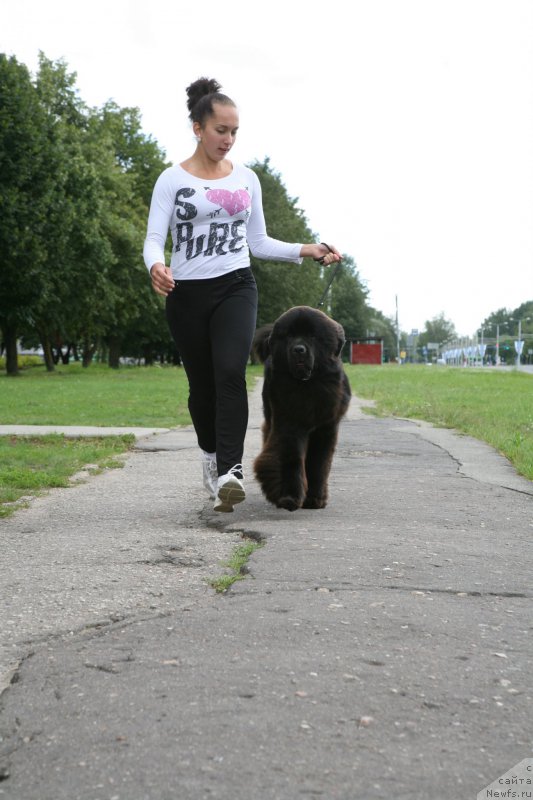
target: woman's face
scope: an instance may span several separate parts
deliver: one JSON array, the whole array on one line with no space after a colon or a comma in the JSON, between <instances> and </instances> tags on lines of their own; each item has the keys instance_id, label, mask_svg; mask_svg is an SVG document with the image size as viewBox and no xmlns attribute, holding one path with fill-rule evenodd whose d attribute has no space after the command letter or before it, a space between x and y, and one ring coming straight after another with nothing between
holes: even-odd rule
<instances>
[{"instance_id":1,"label":"woman's face","mask_svg":"<svg viewBox=\"0 0 533 800\"><path fill-rule=\"evenodd\" d=\"M221 161L227 156L235 141L239 124L238 112L235 106L213 103L213 115L206 119L204 127L200 127L199 123L195 123L194 132L200 140L199 144L203 148L210 159L214 161Z\"/></svg>"}]
</instances>

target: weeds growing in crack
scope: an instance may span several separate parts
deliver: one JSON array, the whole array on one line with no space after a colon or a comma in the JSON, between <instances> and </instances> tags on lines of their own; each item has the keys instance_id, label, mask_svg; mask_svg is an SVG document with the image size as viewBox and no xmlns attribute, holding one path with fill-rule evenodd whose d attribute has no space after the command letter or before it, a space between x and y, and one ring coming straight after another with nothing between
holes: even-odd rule
<instances>
[{"instance_id":1,"label":"weeds growing in crack","mask_svg":"<svg viewBox=\"0 0 533 800\"><path fill-rule=\"evenodd\" d=\"M247 574L247 563L252 553L263 546L264 542L255 540L248 540L244 544L237 546L234 550L232 555L228 561L222 564L233 571L231 573L216 578L206 579L210 586L218 593L226 593L235 581L243 580Z\"/></svg>"}]
</instances>

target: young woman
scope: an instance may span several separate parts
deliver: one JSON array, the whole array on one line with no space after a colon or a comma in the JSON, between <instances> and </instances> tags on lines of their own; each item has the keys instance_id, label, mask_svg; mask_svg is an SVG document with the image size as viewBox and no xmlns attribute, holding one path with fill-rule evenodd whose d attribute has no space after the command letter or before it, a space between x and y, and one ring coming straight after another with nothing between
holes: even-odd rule
<instances>
[{"instance_id":1,"label":"young woman","mask_svg":"<svg viewBox=\"0 0 533 800\"><path fill-rule=\"evenodd\" d=\"M153 192L143 256L155 291L166 297L166 314L171 333L181 356L189 383L189 408L201 451L205 487L215 501L214 510L231 513L235 504L244 500L242 457L248 418L248 408L245 373L256 323L257 289L250 266L249 251L258 258L300 263L306 255L327 265L340 260L340 253L335 248L320 244L290 244L270 238L266 231L259 180L252 170L227 159L238 132L239 118L235 102L220 92L221 86L213 79L200 78L187 88L189 115L197 142L195 153L180 164L166 169L157 180ZM172 254L169 268L165 264L164 248L169 228L172 236Z\"/></svg>"}]
</instances>

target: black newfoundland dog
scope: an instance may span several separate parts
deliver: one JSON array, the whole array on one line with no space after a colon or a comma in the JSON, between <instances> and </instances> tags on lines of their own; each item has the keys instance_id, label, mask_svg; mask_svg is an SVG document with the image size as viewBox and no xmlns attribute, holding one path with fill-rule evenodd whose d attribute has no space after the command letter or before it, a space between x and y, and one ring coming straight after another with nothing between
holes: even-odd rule
<instances>
[{"instance_id":1,"label":"black newfoundland dog","mask_svg":"<svg viewBox=\"0 0 533 800\"><path fill-rule=\"evenodd\" d=\"M267 499L278 507L293 511L301 507L317 509L326 507L328 496L328 479L337 438L339 424L349 405L351 392L340 358L345 339L343 327L321 311L305 306L292 308L280 316L274 324L259 329L254 339L254 351L265 364L263 395L264 420L263 429L263 449L254 462L255 474Z\"/></svg>"}]
</instances>

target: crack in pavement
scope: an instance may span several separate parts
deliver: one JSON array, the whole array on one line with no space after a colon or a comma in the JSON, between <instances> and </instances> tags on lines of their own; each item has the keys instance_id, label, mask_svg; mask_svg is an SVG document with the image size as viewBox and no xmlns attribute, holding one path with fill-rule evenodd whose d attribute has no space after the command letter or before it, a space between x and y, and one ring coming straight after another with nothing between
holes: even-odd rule
<instances>
[{"instance_id":1,"label":"crack in pavement","mask_svg":"<svg viewBox=\"0 0 533 800\"><path fill-rule=\"evenodd\" d=\"M442 594L457 597L486 598L484 597L507 599L505 598L533 599L533 593L488 591L470 590L462 588L450 588L410 586L401 585L369 584L355 584L351 583L344 585L319 586L310 582L301 581L295 582L290 586L285 585L287 581L269 578L268 582L269 586L275 586L276 593L285 594L292 594L311 591L335 594L347 593L352 594L372 593L383 590L405 592L412 594ZM238 591L233 592L233 596L256 596L260 594L270 595L274 593L274 589L256 590L247 590L239 586ZM227 594L231 596L231 589Z\"/></svg>"}]
</instances>

